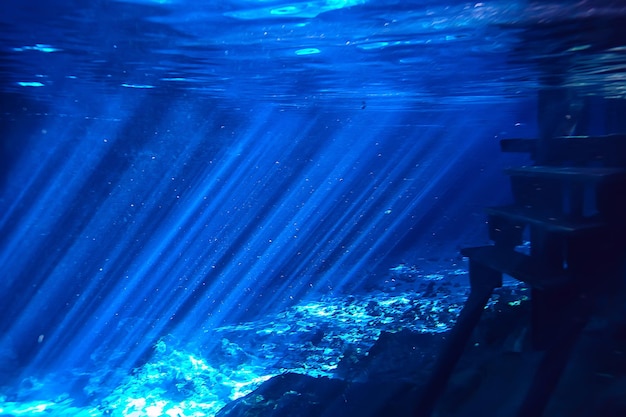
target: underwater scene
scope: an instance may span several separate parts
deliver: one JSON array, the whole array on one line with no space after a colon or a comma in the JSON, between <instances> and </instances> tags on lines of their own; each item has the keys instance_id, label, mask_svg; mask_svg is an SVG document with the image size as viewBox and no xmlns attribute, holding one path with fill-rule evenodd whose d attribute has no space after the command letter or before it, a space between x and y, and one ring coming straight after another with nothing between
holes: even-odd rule
<instances>
[{"instance_id":1,"label":"underwater scene","mask_svg":"<svg viewBox=\"0 0 626 417\"><path fill-rule=\"evenodd\" d=\"M4 2L0 17L0 416L229 417L275 416L446 417L626 417L626 165L626 5L618 1L265 0L30 0Z\"/></svg>"}]
</instances>

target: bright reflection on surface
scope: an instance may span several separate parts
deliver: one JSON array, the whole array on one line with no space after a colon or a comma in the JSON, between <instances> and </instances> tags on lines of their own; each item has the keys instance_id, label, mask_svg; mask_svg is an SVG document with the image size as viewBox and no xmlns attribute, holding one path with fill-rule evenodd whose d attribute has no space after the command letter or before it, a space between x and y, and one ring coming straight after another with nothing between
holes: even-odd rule
<instances>
[{"instance_id":1,"label":"bright reflection on surface","mask_svg":"<svg viewBox=\"0 0 626 417\"><path fill-rule=\"evenodd\" d=\"M226 15L232 17L245 20L252 19L259 19L271 17L279 18L283 17L288 18L313 18L324 12L365 4L367 0L345 0L341 1L335 0L320 0L318 1L309 1L282 3L278 3L271 6L260 8L239 10L234 12L227 12Z\"/></svg>"},{"instance_id":2,"label":"bright reflection on surface","mask_svg":"<svg viewBox=\"0 0 626 417\"><path fill-rule=\"evenodd\" d=\"M300 49L295 51L295 54L298 55L304 55L319 54L321 51L319 49L315 48L303 48L305 49Z\"/></svg>"}]
</instances>

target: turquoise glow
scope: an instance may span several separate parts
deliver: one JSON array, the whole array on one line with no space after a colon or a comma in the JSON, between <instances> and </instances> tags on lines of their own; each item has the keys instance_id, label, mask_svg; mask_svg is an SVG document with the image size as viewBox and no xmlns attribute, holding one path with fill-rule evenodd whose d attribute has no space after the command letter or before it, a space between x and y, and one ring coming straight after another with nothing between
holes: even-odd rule
<instances>
[{"instance_id":1,"label":"turquoise glow","mask_svg":"<svg viewBox=\"0 0 626 417\"><path fill-rule=\"evenodd\" d=\"M319 49L315 48L303 48L305 49L300 49L296 51L295 52L296 55L304 55L319 54L321 51Z\"/></svg>"}]
</instances>

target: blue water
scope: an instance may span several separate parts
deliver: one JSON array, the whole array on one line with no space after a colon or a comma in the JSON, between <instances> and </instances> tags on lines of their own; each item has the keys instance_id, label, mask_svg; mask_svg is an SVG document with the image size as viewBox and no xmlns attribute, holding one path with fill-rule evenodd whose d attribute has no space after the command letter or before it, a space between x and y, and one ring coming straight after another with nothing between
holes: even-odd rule
<instances>
[{"instance_id":1,"label":"blue water","mask_svg":"<svg viewBox=\"0 0 626 417\"><path fill-rule=\"evenodd\" d=\"M588 122L591 133L601 133L606 101L624 99L624 11L618 2L586 3L375 1L362 0L293 2L269 1L73 1L3 4L0 16L0 146L0 415L19 415L210 416L273 376L287 371L332 377L347 349L367 350L382 331L444 332L450 328L467 292L466 267L458 248L487 242L483 207L510 201L504 167L529 162L528 155L501 154L498 139L537 136L537 90L557 83L594 102L598 114ZM452 288L444 299L427 293L430 283Z\"/></svg>"}]
</instances>

